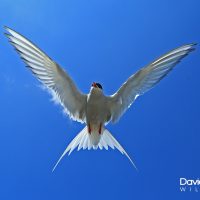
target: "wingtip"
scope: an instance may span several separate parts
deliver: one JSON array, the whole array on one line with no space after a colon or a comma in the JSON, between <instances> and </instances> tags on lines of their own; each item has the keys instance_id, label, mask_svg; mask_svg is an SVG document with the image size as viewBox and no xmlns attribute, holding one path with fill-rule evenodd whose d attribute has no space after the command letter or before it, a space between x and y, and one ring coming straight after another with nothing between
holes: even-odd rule
<instances>
[{"instance_id":1,"label":"wingtip","mask_svg":"<svg viewBox=\"0 0 200 200\"><path fill-rule=\"evenodd\" d=\"M190 43L183 46L184 47L188 46L187 47L187 51L190 52L194 51L195 50L198 43L197 43L193 42L195 43Z\"/></svg>"},{"instance_id":2,"label":"wingtip","mask_svg":"<svg viewBox=\"0 0 200 200\"><path fill-rule=\"evenodd\" d=\"M10 38L11 35L10 30L13 30L6 26L3 26L5 30L6 31L8 32L4 32L4 34L7 38L11 39Z\"/></svg>"},{"instance_id":3,"label":"wingtip","mask_svg":"<svg viewBox=\"0 0 200 200\"><path fill-rule=\"evenodd\" d=\"M198 44L199 43L194 43L196 42L190 44L191 48L195 49Z\"/></svg>"},{"instance_id":4,"label":"wingtip","mask_svg":"<svg viewBox=\"0 0 200 200\"><path fill-rule=\"evenodd\" d=\"M20 34L11 28L7 27L9 26L4 26L4 29L9 33L8 36L10 33L10 36L14 36L12 35L15 34L20 35Z\"/></svg>"},{"instance_id":5,"label":"wingtip","mask_svg":"<svg viewBox=\"0 0 200 200\"><path fill-rule=\"evenodd\" d=\"M194 46L198 44L197 42L193 42L189 43L187 43L183 46Z\"/></svg>"},{"instance_id":6,"label":"wingtip","mask_svg":"<svg viewBox=\"0 0 200 200\"><path fill-rule=\"evenodd\" d=\"M6 31L10 32L11 29L12 31L12 29L5 25L3 27Z\"/></svg>"},{"instance_id":7,"label":"wingtip","mask_svg":"<svg viewBox=\"0 0 200 200\"><path fill-rule=\"evenodd\" d=\"M199 44L196 42L195 42L191 44L194 45L194 46Z\"/></svg>"},{"instance_id":8,"label":"wingtip","mask_svg":"<svg viewBox=\"0 0 200 200\"><path fill-rule=\"evenodd\" d=\"M8 29L8 26L4 25L3 27L4 29Z\"/></svg>"},{"instance_id":9,"label":"wingtip","mask_svg":"<svg viewBox=\"0 0 200 200\"><path fill-rule=\"evenodd\" d=\"M198 43L194 43L196 42L188 44L189 47L190 45L190 47L193 51L196 47Z\"/></svg>"},{"instance_id":10,"label":"wingtip","mask_svg":"<svg viewBox=\"0 0 200 200\"><path fill-rule=\"evenodd\" d=\"M10 37L10 34L9 34L5 32L4 31L4 35L8 38Z\"/></svg>"}]
</instances>

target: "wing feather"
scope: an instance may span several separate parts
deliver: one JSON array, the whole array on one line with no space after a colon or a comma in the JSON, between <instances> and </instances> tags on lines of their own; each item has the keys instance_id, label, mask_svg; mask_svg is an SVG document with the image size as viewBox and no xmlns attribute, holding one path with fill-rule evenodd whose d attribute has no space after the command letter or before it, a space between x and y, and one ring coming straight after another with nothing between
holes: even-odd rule
<instances>
[{"instance_id":1,"label":"wing feather","mask_svg":"<svg viewBox=\"0 0 200 200\"><path fill-rule=\"evenodd\" d=\"M108 97L108 99L112 122L116 122L131 105L137 97L143 94L147 91L151 89L153 87L172 70L175 66L177 64L194 49L195 44L188 44L175 49L162 56L147 66L141 69L134 74L130 77L128 79L119 89L116 93L111 96Z\"/></svg>"},{"instance_id":2,"label":"wing feather","mask_svg":"<svg viewBox=\"0 0 200 200\"><path fill-rule=\"evenodd\" d=\"M73 119L81 122L85 122L85 108L87 96L79 91L73 81L67 73L55 62L47 55L40 49L30 41L20 34L9 28L5 27L6 30L9 34L6 33L6 35L9 39L10 43L14 46L16 50L19 54L22 59L30 69L35 76L47 87L52 94L57 97L60 103L64 107L64 111Z\"/></svg>"}]
</instances>

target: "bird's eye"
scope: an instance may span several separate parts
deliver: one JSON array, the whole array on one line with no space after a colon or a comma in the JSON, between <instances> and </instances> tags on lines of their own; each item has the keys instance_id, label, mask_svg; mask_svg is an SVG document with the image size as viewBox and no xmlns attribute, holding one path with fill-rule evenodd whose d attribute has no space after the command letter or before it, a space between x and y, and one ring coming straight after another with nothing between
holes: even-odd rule
<instances>
[{"instance_id":1,"label":"bird's eye","mask_svg":"<svg viewBox=\"0 0 200 200\"><path fill-rule=\"evenodd\" d=\"M97 87L101 89L103 89L101 85L102 84L96 83Z\"/></svg>"}]
</instances>

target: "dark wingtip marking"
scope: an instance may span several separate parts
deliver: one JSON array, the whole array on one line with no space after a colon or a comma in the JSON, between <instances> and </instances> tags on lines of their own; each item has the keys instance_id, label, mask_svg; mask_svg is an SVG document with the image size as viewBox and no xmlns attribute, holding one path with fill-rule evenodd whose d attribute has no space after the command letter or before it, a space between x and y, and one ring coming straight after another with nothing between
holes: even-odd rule
<instances>
[{"instance_id":1,"label":"dark wingtip marking","mask_svg":"<svg viewBox=\"0 0 200 200\"><path fill-rule=\"evenodd\" d=\"M5 32L4 31L4 35L9 39L10 39L11 35Z\"/></svg>"}]
</instances>

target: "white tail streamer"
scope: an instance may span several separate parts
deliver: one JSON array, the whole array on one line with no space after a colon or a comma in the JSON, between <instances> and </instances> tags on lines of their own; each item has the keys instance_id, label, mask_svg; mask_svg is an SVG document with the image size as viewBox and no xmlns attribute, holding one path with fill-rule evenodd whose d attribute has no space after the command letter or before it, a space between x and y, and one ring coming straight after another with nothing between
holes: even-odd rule
<instances>
[{"instance_id":1,"label":"white tail streamer","mask_svg":"<svg viewBox=\"0 0 200 200\"><path fill-rule=\"evenodd\" d=\"M97 145L94 145L93 140L93 136L92 138L90 134L88 134L87 127L85 127L70 143L67 147L55 165L52 171L54 171L64 156L68 153L69 156L77 147L77 149L78 151L82 149L84 150L87 149L89 150L93 148L94 150L98 149L98 148L102 150L103 148L107 150L108 150L108 146L109 147L113 149L117 149L129 159L133 166L137 169L137 168L132 160L124 149L119 143L112 135L107 129L104 129L103 134L100 135L100 137L99 141Z\"/></svg>"}]
</instances>

